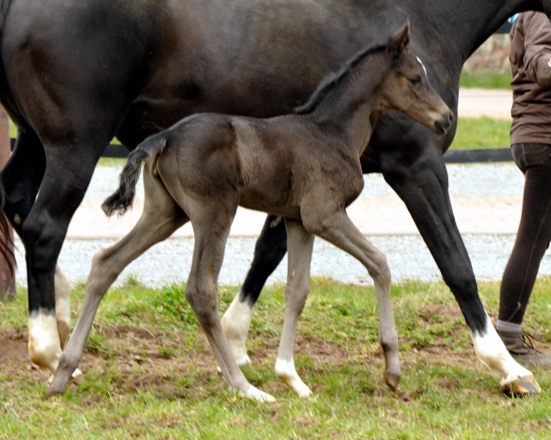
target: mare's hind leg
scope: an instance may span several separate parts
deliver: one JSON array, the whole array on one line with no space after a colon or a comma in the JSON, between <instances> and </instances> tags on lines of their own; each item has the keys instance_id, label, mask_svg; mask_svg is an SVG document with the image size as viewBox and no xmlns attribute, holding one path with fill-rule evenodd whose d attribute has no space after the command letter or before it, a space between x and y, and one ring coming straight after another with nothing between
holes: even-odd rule
<instances>
[{"instance_id":1,"label":"mare's hind leg","mask_svg":"<svg viewBox=\"0 0 551 440\"><path fill-rule=\"evenodd\" d=\"M6 195L5 206L4 210L18 235L22 237L22 228L33 206L46 169L46 159L43 146L36 134L31 128L21 122L19 130L15 149L8 162L2 170L1 179ZM55 295L57 328L61 348L63 347L70 331L70 296L71 288L69 282L58 266L55 266ZM33 360L45 357L31 351L30 355Z\"/></svg>"},{"instance_id":2,"label":"mare's hind leg","mask_svg":"<svg viewBox=\"0 0 551 440\"><path fill-rule=\"evenodd\" d=\"M2 171L1 178L6 194L5 206L4 211L17 233L21 236L23 224L32 208L45 172L46 164L46 159L43 145L34 131L29 127L23 124L19 129L15 149L8 162ZM70 328L70 284L57 265L55 271L55 293L57 326L61 347L63 347L68 336Z\"/></svg>"},{"instance_id":3,"label":"mare's hind leg","mask_svg":"<svg viewBox=\"0 0 551 440\"><path fill-rule=\"evenodd\" d=\"M61 349L63 349L69 336L70 330L70 302L71 286L70 282L58 265L56 265L54 277L55 297L56 312L57 326Z\"/></svg>"},{"instance_id":4,"label":"mare's hind leg","mask_svg":"<svg viewBox=\"0 0 551 440\"><path fill-rule=\"evenodd\" d=\"M153 245L169 237L174 231L187 222L188 218L167 192L161 181L148 170L144 172L145 199L143 212L138 222L126 236L113 246L99 251L94 256L92 266L86 287L85 298L77 323L69 341L60 359L58 368L52 383L46 392L47 396L63 393L70 377L81 361L85 344L89 334L97 310L102 299L111 285L126 266Z\"/></svg>"},{"instance_id":5,"label":"mare's hind leg","mask_svg":"<svg viewBox=\"0 0 551 440\"><path fill-rule=\"evenodd\" d=\"M267 279L276 268L283 258L287 249L285 224L282 218L270 214L267 218L261 233L255 245L254 258L248 273L239 294L235 297L230 306L223 316L222 323L225 335L238 364L242 366L251 362L246 349L246 342L255 304Z\"/></svg>"},{"instance_id":6,"label":"mare's hind leg","mask_svg":"<svg viewBox=\"0 0 551 440\"><path fill-rule=\"evenodd\" d=\"M228 197L222 200L215 200L211 197L206 201L189 200L186 206L190 216L194 230L195 238L195 244L192 267L185 291L186 297L206 334L228 386L238 390L240 396L261 401L273 401L273 397L257 389L248 382L238 366L223 332L219 312L217 298L217 281L223 258L226 241L237 206L237 201L233 201Z\"/></svg>"},{"instance_id":7,"label":"mare's hind leg","mask_svg":"<svg viewBox=\"0 0 551 440\"><path fill-rule=\"evenodd\" d=\"M56 315L54 278L57 259L71 218L81 201L91 178L97 157L88 157L84 160L87 146L92 149L91 145L81 145L71 150L71 155L61 148L53 147L49 154L45 173L40 186L40 190L31 209L19 230L26 254L29 300L29 353L32 361L54 373L61 353L60 340Z\"/></svg>"},{"instance_id":8,"label":"mare's hind leg","mask_svg":"<svg viewBox=\"0 0 551 440\"><path fill-rule=\"evenodd\" d=\"M306 229L315 233L356 258L364 265L373 279L377 293L380 327L380 342L385 356L386 368L384 376L385 381L390 388L395 390L399 384L401 373L398 351L398 340L393 315L390 293L391 276L385 255L369 242L353 224L344 210L339 210L333 214L323 218L318 215L313 218L308 218L303 213L303 221Z\"/></svg>"},{"instance_id":9,"label":"mare's hind leg","mask_svg":"<svg viewBox=\"0 0 551 440\"><path fill-rule=\"evenodd\" d=\"M286 308L282 334L275 369L277 376L300 396L304 397L310 395L311 391L298 375L295 368L293 351L298 321L306 303L306 299L310 289L310 268L314 239L314 235L306 231L300 221L285 219L287 232L288 252L288 266L287 283L285 291Z\"/></svg>"}]
</instances>

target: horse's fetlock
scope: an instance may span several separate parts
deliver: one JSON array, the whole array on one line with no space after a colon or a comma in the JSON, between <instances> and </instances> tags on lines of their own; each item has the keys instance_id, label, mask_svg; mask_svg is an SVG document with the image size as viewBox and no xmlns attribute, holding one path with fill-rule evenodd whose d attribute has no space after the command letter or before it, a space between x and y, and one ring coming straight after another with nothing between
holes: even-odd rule
<instances>
[{"instance_id":1,"label":"horse's fetlock","mask_svg":"<svg viewBox=\"0 0 551 440\"><path fill-rule=\"evenodd\" d=\"M58 370L74 371L78 366L80 362L80 356L67 352L63 352L59 360Z\"/></svg>"},{"instance_id":2,"label":"horse's fetlock","mask_svg":"<svg viewBox=\"0 0 551 440\"><path fill-rule=\"evenodd\" d=\"M397 341L387 341L380 339L380 344L384 353L388 353L397 352L398 350L398 346Z\"/></svg>"}]
</instances>

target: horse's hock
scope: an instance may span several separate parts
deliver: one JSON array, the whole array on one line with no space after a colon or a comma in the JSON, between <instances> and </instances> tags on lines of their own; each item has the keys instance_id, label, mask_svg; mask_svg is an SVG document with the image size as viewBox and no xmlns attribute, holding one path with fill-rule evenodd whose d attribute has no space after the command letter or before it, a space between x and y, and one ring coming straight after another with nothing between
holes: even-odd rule
<instances>
[{"instance_id":1,"label":"horse's hock","mask_svg":"<svg viewBox=\"0 0 551 440\"><path fill-rule=\"evenodd\" d=\"M508 57L510 49L511 42L509 34L494 34L484 42L482 46L477 49L469 58L464 65L464 70L469 71L484 71L505 72L510 70L510 66Z\"/></svg>"}]
</instances>

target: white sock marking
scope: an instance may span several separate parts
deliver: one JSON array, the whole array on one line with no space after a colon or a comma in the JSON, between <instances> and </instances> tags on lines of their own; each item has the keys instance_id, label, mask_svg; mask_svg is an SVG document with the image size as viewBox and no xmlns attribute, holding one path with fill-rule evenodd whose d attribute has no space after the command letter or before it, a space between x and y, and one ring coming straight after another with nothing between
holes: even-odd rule
<instances>
[{"instance_id":1,"label":"white sock marking","mask_svg":"<svg viewBox=\"0 0 551 440\"><path fill-rule=\"evenodd\" d=\"M532 375L531 372L516 362L509 353L491 323L488 317L485 334L473 336L474 349L477 357L484 365L492 371L499 373L502 376L501 385L510 383L521 377Z\"/></svg>"},{"instance_id":2,"label":"white sock marking","mask_svg":"<svg viewBox=\"0 0 551 440\"><path fill-rule=\"evenodd\" d=\"M58 334L56 317L51 314L46 313L41 309L37 312L33 312L29 318L29 341L28 345L31 361L42 367L47 368L53 373L56 371L61 353L60 343Z\"/></svg>"},{"instance_id":3,"label":"white sock marking","mask_svg":"<svg viewBox=\"0 0 551 440\"><path fill-rule=\"evenodd\" d=\"M222 319L222 326L232 352L237 362L240 366L250 363L250 359L246 350L246 342L251 321L253 314L253 309L245 302L240 302L240 293L234 299Z\"/></svg>"},{"instance_id":4,"label":"white sock marking","mask_svg":"<svg viewBox=\"0 0 551 440\"><path fill-rule=\"evenodd\" d=\"M58 320L65 323L70 327L70 302L71 286L69 281L65 275L58 266L56 266L55 273L55 279L54 284L55 288L56 310L56 315Z\"/></svg>"},{"instance_id":5,"label":"white sock marking","mask_svg":"<svg viewBox=\"0 0 551 440\"><path fill-rule=\"evenodd\" d=\"M276 360L275 371L277 376L294 391L298 396L302 397L306 397L311 395L311 391L307 385L302 381L297 372L294 364L294 360L287 361L279 358Z\"/></svg>"}]
</instances>

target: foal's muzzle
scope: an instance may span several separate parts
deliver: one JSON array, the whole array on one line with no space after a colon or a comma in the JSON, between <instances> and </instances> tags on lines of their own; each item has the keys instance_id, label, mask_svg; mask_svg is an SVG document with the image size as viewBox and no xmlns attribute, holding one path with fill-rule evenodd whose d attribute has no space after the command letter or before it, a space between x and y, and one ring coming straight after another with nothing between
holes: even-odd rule
<instances>
[{"instance_id":1,"label":"foal's muzzle","mask_svg":"<svg viewBox=\"0 0 551 440\"><path fill-rule=\"evenodd\" d=\"M434 124L435 132L442 135L447 133L447 132L452 126L454 119L454 115L453 113L450 109L449 111L445 112L440 119L436 120Z\"/></svg>"}]
</instances>

